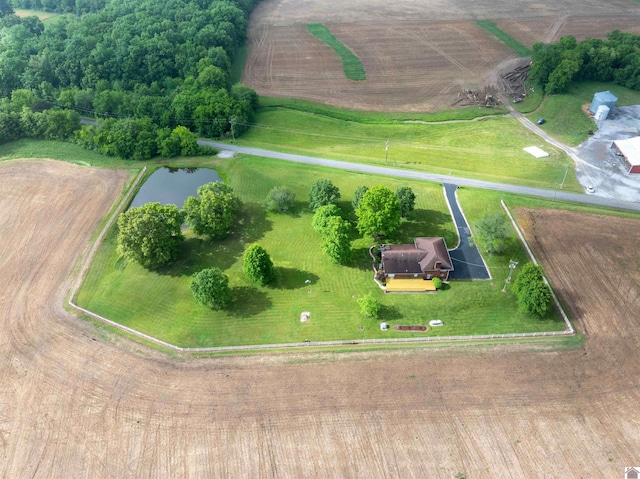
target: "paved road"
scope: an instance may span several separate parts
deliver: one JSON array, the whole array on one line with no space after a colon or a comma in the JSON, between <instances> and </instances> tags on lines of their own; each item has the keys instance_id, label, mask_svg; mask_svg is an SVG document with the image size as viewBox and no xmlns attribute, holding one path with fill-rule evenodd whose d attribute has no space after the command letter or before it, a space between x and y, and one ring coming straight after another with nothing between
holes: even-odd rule
<instances>
[{"instance_id":1,"label":"paved road","mask_svg":"<svg viewBox=\"0 0 640 479\"><path fill-rule=\"evenodd\" d=\"M445 196L451 210L452 216L457 228L460 241L458 245L455 249L449 251L454 267L454 271L450 273L449 279L490 279L490 274L477 247L470 244L471 231L459 206L456 195L457 185L448 183L444 183Z\"/></svg>"},{"instance_id":2,"label":"paved road","mask_svg":"<svg viewBox=\"0 0 640 479\"><path fill-rule=\"evenodd\" d=\"M200 140L199 144L214 147L221 150L306 164L315 165L358 172L442 183L451 183L460 186L465 186L552 199L571 201L579 203L630 210L640 211L640 203L636 203L601 197L567 192L560 190L551 190L466 178L394 168L374 166L322 158L278 152L250 147L246 147L210 141Z\"/></svg>"}]
</instances>

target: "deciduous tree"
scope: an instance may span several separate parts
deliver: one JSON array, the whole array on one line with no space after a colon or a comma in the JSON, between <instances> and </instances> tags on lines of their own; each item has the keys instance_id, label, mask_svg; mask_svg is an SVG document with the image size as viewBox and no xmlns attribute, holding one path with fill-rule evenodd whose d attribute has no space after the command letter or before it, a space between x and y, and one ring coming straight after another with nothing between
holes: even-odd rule
<instances>
[{"instance_id":1,"label":"deciduous tree","mask_svg":"<svg viewBox=\"0 0 640 479\"><path fill-rule=\"evenodd\" d=\"M361 313L374 318L377 318L380 312L381 306L378 300L374 298L372 294L368 293L367 295L358 298L357 302L360 307Z\"/></svg>"},{"instance_id":2,"label":"deciduous tree","mask_svg":"<svg viewBox=\"0 0 640 479\"><path fill-rule=\"evenodd\" d=\"M263 286L268 284L275 279L275 268L268 252L262 247L260 245L254 244L245 251L243 265L244 274L253 282Z\"/></svg>"},{"instance_id":3,"label":"deciduous tree","mask_svg":"<svg viewBox=\"0 0 640 479\"><path fill-rule=\"evenodd\" d=\"M118 250L120 254L137 262L147 269L155 269L164 265L174 259L184 238L181 231L181 225L184 220L184 214L174 205L162 205L158 203L149 203L139 207L130 209L119 216L117 222L119 231L117 240Z\"/></svg>"},{"instance_id":4,"label":"deciduous tree","mask_svg":"<svg viewBox=\"0 0 640 479\"><path fill-rule=\"evenodd\" d=\"M189 287L198 303L209 306L215 310L225 309L231 301L231 294L228 277L218 268L207 268L195 274Z\"/></svg>"},{"instance_id":5,"label":"deciduous tree","mask_svg":"<svg viewBox=\"0 0 640 479\"><path fill-rule=\"evenodd\" d=\"M340 198L340 193L338 188L328 179L320 179L322 180L317 180L312 184L309 195L309 206L314 212L320 207L331 204L336 204Z\"/></svg>"},{"instance_id":6,"label":"deciduous tree","mask_svg":"<svg viewBox=\"0 0 640 479\"><path fill-rule=\"evenodd\" d=\"M405 186L397 189L396 195L400 204L401 212L401 217L406 218L407 214L414 210L415 206L416 195L411 188Z\"/></svg>"},{"instance_id":7,"label":"deciduous tree","mask_svg":"<svg viewBox=\"0 0 640 479\"><path fill-rule=\"evenodd\" d=\"M358 207L362 198L369 188L366 186L359 186L354 193L352 201L352 204L354 211L357 210Z\"/></svg>"},{"instance_id":8,"label":"deciduous tree","mask_svg":"<svg viewBox=\"0 0 640 479\"><path fill-rule=\"evenodd\" d=\"M552 297L548 287L544 280L541 268L531 263L527 263L523 267L514 283L513 291L517 295L519 308L523 311L530 313L543 318L549 311L552 303Z\"/></svg>"},{"instance_id":9,"label":"deciduous tree","mask_svg":"<svg viewBox=\"0 0 640 479\"><path fill-rule=\"evenodd\" d=\"M187 221L195 233L199 235L207 235L214 239L220 239L227 236L235 220L240 204L239 199L233 194L233 190L228 186L219 182L214 182L203 185L197 189L199 198L190 196L186 201L184 207Z\"/></svg>"},{"instance_id":10,"label":"deciduous tree","mask_svg":"<svg viewBox=\"0 0 640 479\"><path fill-rule=\"evenodd\" d=\"M509 235L509 231L507 223L507 219L505 215L500 213L486 215L474 224L474 233L472 237L472 242L477 245L482 247L487 253L494 254L501 254L506 246Z\"/></svg>"},{"instance_id":11,"label":"deciduous tree","mask_svg":"<svg viewBox=\"0 0 640 479\"><path fill-rule=\"evenodd\" d=\"M295 204L295 193L286 187L278 186L269 191L263 207L269 211L278 212L282 213L287 211Z\"/></svg>"},{"instance_id":12,"label":"deciduous tree","mask_svg":"<svg viewBox=\"0 0 640 479\"><path fill-rule=\"evenodd\" d=\"M348 221L338 216L329 217L323 232L323 240L322 251L335 263L345 265L349 264L351 260L351 245L350 234L352 226Z\"/></svg>"},{"instance_id":13,"label":"deciduous tree","mask_svg":"<svg viewBox=\"0 0 640 479\"><path fill-rule=\"evenodd\" d=\"M324 236L329 220L333 217L343 217L342 210L338 206L333 204L322 206L316 210L312 219L312 226L315 231L320 234Z\"/></svg>"},{"instance_id":14,"label":"deciduous tree","mask_svg":"<svg viewBox=\"0 0 640 479\"><path fill-rule=\"evenodd\" d=\"M373 187L365 193L356 212L358 219L358 223L357 227L361 234L369 235L377 240L392 236L397 230L400 224L401 216L401 211L400 204L396 195L388 188L379 185Z\"/></svg>"}]
</instances>

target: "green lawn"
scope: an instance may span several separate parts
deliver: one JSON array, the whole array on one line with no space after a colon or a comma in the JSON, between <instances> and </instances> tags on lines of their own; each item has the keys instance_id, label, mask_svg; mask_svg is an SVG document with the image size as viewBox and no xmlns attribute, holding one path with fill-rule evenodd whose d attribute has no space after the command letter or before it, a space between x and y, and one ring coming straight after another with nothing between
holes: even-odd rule
<instances>
[{"instance_id":1,"label":"green lawn","mask_svg":"<svg viewBox=\"0 0 640 479\"><path fill-rule=\"evenodd\" d=\"M498 28L493 22L485 20L479 20L475 22L483 28L494 35L498 39L518 53L522 57L526 57L530 55L531 51L517 40L509 35L509 34Z\"/></svg>"},{"instance_id":2,"label":"green lawn","mask_svg":"<svg viewBox=\"0 0 640 479\"><path fill-rule=\"evenodd\" d=\"M307 25L309 32L332 48L341 59L344 73L347 78L356 81L362 81L366 79L366 74L359 58L355 53L341 42L331 33L327 27L320 23L312 23Z\"/></svg>"},{"instance_id":3,"label":"green lawn","mask_svg":"<svg viewBox=\"0 0 640 479\"><path fill-rule=\"evenodd\" d=\"M576 146L588 138L588 130L596 130L596 123L581 110L583 105L591 103L594 93L601 91L609 90L619 98L616 106L640 105L640 92L610 83L594 82L578 82L572 84L566 93L548 95L544 101L541 108L534 113L528 116L533 122L539 117L544 117L547 121L541 128L561 141L571 146Z\"/></svg>"},{"instance_id":4,"label":"green lawn","mask_svg":"<svg viewBox=\"0 0 640 479\"><path fill-rule=\"evenodd\" d=\"M563 177L568 160L564 153L546 144L537 136L525 129L515 119L504 117L490 117L481 121L429 124L416 123L402 124L365 124L339 120L297 111L276 109L262 112L257 115L254 126L235 143L280 151L385 166L385 141L389 139L388 165L415 170L546 188L553 188ZM544 159L535 159L522 148L539 144L551 155ZM567 190L582 191L573 177L564 185Z\"/></svg>"},{"instance_id":5,"label":"green lawn","mask_svg":"<svg viewBox=\"0 0 640 479\"><path fill-rule=\"evenodd\" d=\"M419 333L380 332L379 321L361 316L356 303L358 297L371 291L384 305L381 319L396 324L426 324L436 318L444 320L445 326L421 335L457 335L562 330L564 325L554 316L542 321L517 312L513 295L500 291L508 270L508 259L524 255L518 243L511 244L508 256L489 259L494 281L455 282L445 291L429 295L384 295L373 282L367 250L370 240L354 237L355 260L351 268L329 264L320 251L320 237L311 228L311 215L306 206L309 185L316 179L329 178L340 188L343 198L340 206L351 215L350 199L357 186L383 184L395 189L408 184L417 194L417 211L402 225L399 241L409 241L416 235L444 236L449 245L456 243L455 230L445 203L441 186L422 182L409 182L250 157L238 159L211 162L226 178L244 202L244 211L237 232L225 241L212 243L189 235L181 259L162 271L150 273L131 262L123 263L115 253L115 232L110 232L98 253L78 297L80 305L118 322L177 345L192 347L330 340L414 336ZM236 300L228 312L216 312L196 304L189 290L190 275L207 266L218 266L228 274ZM269 251L277 267L278 279L272 287L262 288L248 283L241 272L241 259L244 248L257 241ZM296 191L298 202L293 214L265 214L260 205L269 190L275 185L285 185ZM483 213L475 205L481 204L490 210L498 208L497 203L487 204L485 195L462 192L463 205L471 222ZM298 321L301 311L311 311L311 321L305 325Z\"/></svg>"}]
</instances>

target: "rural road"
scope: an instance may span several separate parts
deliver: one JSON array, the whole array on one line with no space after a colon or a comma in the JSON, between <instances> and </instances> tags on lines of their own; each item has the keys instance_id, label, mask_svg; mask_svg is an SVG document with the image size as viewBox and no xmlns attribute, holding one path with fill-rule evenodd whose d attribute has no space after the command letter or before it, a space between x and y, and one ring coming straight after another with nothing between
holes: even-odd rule
<instances>
[{"instance_id":1,"label":"rural road","mask_svg":"<svg viewBox=\"0 0 640 479\"><path fill-rule=\"evenodd\" d=\"M601 197L555 190L544 189L459 177L393 168L375 166L301 155L278 152L250 147L246 147L223 143L203 140L199 140L200 145L213 147L225 151L300 163L327 167L371 174L444 183L452 183L457 185L533 196L556 200L570 201L585 204L640 211L640 203L636 203ZM552 143L565 151L572 157L576 155L567 151L568 147L550 139ZM549 137L533 125L529 125L536 128L532 131L546 139ZM518 118L525 126L528 121L524 118Z\"/></svg>"}]
</instances>

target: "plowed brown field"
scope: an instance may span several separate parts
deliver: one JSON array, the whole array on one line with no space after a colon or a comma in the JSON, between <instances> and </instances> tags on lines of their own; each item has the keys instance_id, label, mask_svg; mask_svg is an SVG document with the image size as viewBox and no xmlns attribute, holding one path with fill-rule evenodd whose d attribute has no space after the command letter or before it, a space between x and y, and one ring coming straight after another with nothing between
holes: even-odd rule
<instances>
[{"instance_id":1,"label":"plowed brown field","mask_svg":"<svg viewBox=\"0 0 640 479\"><path fill-rule=\"evenodd\" d=\"M113 203L126 177L125 173L77 167L62 163L39 161L0 164L0 366L0 478L270 477L293 478L452 478L461 471L469 478L622 477L624 466L640 463L640 360L637 295L640 290L637 250L640 223L628 220L549 211L519 212L533 245L579 329L587 333L585 346L572 352L534 351L527 345L462 347L396 352L267 356L207 359L170 358L108 334L62 309L79 254L87 251L90 234Z\"/></svg>"},{"instance_id":2,"label":"plowed brown field","mask_svg":"<svg viewBox=\"0 0 640 479\"><path fill-rule=\"evenodd\" d=\"M601 37L614 28L639 32L640 10L637 3L630 0L597 1L567 0L532 2L525 0L436 1L402 0L391 2L379 0L354 0L347 2L330 2L326 0L263 0L252 14L248 34L249 54L242 80L265 96L300 98L353 109L393 111L426 111L447 108L463 89L482 89L491 83L494 71L500 63L516 56L515 52L475 24L475 20L490 20L527 46L539 41L555 41L562 35L571 34L581 39L585 37ZM368 77L362 82L348 80L343 74L341 62L333 50L308 32L306 25L313 22L324 23L338 39L359 55Z\"/></svg>"}]
</instances>

